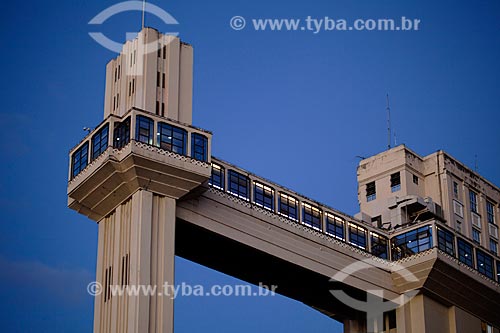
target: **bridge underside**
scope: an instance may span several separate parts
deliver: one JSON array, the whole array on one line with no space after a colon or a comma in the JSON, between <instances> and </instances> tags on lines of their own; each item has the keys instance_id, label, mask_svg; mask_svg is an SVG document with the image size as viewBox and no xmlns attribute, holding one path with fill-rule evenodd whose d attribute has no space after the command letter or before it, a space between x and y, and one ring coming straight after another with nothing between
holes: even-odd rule
<instances>
[{"instance_id":1,"label":"bridge underside","mask_svg":"<svg viewBox=\"0 0 500 333\"><path fill-rule=\"evenodd\" d=\"M302 302L338 321L343 323L345 319L363 318L364 314L348 307L339 301L329 291L333 289L342 289L351 296L361 300L366 299L366 293L342 283L336 282L331 282L329 278L269 254L250 247L191 223L177 219L176 228L176 245L175 249L176 255L221 272L256 285L260 283L268 286L273 285L278 286L276 292L280 294Z\"/></svg>"}]
</instances>

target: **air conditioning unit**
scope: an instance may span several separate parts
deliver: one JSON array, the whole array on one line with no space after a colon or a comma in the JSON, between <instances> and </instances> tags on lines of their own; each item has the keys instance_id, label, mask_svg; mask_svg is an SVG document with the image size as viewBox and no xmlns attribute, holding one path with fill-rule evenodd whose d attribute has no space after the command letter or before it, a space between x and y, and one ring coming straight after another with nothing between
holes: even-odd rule
<instances>
[{"instance_id":1,"label":"air conditioning unit","mask_svg":"<svg viewBox=\"0 0 500 333\"><path fill-rule=\"evenodd\" d=\"M462 217L463 219L463 205L457 201L455 200L453 200L453 210L456 215Z\"/></svg>"},{"instance_id":2,"label":"air conditioning unit","mask_svg":"<svg viewBox=\"0 0 500 333\"><path fill-rule=\"evenodd\" d=\"M472 225L479 229L481 229L481 217L477 214L473 212L471 212L471 217Z\"/></svg>"},{"instance_id":3,"label":"air conditioning unit","mask_svg":"<svg viewBox=\"0 0 500 333\"><path fill-rule=\"evenodd\" d=\"M489 226L489 232L490 236L498 240L498 227L495 225L490 223Z\"/></svg>"}]
</instances>

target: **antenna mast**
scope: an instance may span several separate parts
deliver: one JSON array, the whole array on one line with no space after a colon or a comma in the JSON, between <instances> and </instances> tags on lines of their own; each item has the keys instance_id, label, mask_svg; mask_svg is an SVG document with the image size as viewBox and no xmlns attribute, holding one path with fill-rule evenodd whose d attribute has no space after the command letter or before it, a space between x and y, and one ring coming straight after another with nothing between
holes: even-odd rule
<instances>
[{"instance_id":1,"label":"antenna mast","mask_svg":"<svg viewBox=\"0 0 500 333\"><path fill-rule=\"evenodd\" d=\"M143 0L142 13L142 26L141 30L144 29L145 23L145 12L146 0Z\"/></svg>"},{"instance_id":2,"label":"antenna mast","mask_svg":"<svg viewBox=\"0 0 500 333\"><path fill-rule=\"evenodd\" d=\"M386 97L386 101L387 121L388 139L388 149L391 149L391 118L389 100L389 96L387 93Z\"/></svg>"}]
</instances>

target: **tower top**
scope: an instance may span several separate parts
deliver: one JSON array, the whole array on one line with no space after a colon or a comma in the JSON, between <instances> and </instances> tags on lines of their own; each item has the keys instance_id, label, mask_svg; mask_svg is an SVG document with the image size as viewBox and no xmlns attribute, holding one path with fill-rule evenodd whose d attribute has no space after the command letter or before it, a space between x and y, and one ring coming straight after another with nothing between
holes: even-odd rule
<instances>
[{"instance_id":1,"label":"tower top","mask_svg":"<svg viewBox=\"0 0 500 333\"><path fill-rule=\"evenodd\" d=\"M134 107L141 109L187 124L192 124L192 89L193 67L193 48L188 44L182 43L178 37L161 33L156 29L145 27L138 34L136 38L125 42L119 55L108 63L106 69L106 86L104 112L104 116L114 115L121 116Z\"/></svg>"}]
</instances>

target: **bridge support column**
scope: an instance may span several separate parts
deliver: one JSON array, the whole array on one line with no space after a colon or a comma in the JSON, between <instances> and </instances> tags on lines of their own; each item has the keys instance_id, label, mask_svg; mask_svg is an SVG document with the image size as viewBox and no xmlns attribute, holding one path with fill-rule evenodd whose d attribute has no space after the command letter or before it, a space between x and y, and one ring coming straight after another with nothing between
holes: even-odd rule
<instances>
[{"instance_id":1,"label":"bridge support column","mask_svg":"<svg viewBox=\"0 0 500 333\"><path fill-rule=\"evenodd\" d=\"M165 286L172 286L174 281L175 220L176 199L160 196L144 190L139 190L107 216L99 222L98 258L97 267L97 281L102 287L102 291L95 299L94 332L130 332L173 333L173 314L174 300L165 293Z\"/></svg>"}]
</instances>

